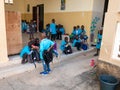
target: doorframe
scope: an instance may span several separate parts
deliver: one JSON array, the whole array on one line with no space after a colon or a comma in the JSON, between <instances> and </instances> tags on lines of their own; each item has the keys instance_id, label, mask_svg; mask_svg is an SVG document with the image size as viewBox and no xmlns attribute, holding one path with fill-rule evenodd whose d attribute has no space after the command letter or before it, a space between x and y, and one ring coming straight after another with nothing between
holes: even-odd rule
<instances>
[{"instance_id":1,"label":"doorframe","mask_svg":"<svg viewBox=\"0 0 120 90\"><path fill-rule=\"evenodd\" d=\"M104 5L103 15L102 22L102 28L104 26L105 14L107 12L108 8L109 0L105 0Z\"/></svg>"}]
</instances>

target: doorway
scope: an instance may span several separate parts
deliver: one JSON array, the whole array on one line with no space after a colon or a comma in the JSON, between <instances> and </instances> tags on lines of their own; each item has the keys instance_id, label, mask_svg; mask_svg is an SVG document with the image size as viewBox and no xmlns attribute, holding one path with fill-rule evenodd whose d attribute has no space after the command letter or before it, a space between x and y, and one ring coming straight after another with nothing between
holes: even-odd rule
<instances>
[{"instance_id":1,"label":"doorway","mask_svg":"<svg viewBox=\"0 0 120 90\"><path fill-rule=\"evenodd\" d=\"M37 30L38 32L42 32L42 31L44 28L44 4L39 4L41 5L34 6L33 9L33 20L37 21Z\"/></svg>"}]
</instances>

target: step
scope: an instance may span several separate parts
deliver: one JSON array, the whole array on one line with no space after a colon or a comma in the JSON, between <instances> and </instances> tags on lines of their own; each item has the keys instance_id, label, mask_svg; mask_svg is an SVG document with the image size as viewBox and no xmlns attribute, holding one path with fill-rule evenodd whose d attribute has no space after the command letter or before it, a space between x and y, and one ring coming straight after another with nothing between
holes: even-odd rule
<instances>
[{"instance_id":1,"label":"step","mask_svg":"<svg viewBox=\"0 0 120 90\"><path fill-rule=\"evenodd\" d=\"M8 77L22 73L25 73L23 72L34 70L35 68L34 64L31 63L21 64L21 58L18 56L15 56L11 57L9 62L5 64L3 64L0 68L0 79L4 79L4 78ZM63 60L70 60L68 59L73 58L84 53L93 51L94 49L95 48L91 48L85 51L81 51L75 52L71 54L67 55L62 55L64 54L60 55L60 58L58 59ZM36 63L37 68L42 68L42 64L40 63ZM58 63L58 61L56 60L54 60L54 63Z\"/></svg>"}]
</instances>

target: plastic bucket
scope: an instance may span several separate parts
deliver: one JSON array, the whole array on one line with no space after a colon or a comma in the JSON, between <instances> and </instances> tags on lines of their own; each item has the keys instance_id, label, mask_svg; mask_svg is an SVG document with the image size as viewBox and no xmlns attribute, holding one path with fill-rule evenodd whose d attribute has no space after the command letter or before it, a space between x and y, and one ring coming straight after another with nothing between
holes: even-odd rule
<instances>
[{"instance_id":1,"label":"plastic bucket","mask_svg":"<svg viewBox=\"0 0 120 90\"><path fill-rule=\"evenodd\" d=\"M100 78L100 90L115 90L116 85L120 82L114 77L110 75L100 75L99 80Z\"/></svg>"}]
</instances>

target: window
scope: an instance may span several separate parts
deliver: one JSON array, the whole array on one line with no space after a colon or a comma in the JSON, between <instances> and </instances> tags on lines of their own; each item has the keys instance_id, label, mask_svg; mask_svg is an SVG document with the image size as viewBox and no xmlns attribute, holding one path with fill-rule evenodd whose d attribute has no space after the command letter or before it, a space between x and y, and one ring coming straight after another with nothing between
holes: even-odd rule
<instances>
[{"instance_id":1,"label":"window","mask_svg":"<svg viewBox=\"0 0 120 90\"><path fill-rule=\"evenodd\" d=\"M5 0L5 3L9 4L13 4L13 0Z\"/></svg>"},{"instance_id":2,"label":"window","mask_svg":"<svg viewBox=\"0 0 120 90\"><path fill-rule=\"evenodd\" d=\"M113 53L112 58L119 60L120 60L120 22L117 23L117 28L116 33L114 45L113 49Z\"/></svg>"}]
</instances>

